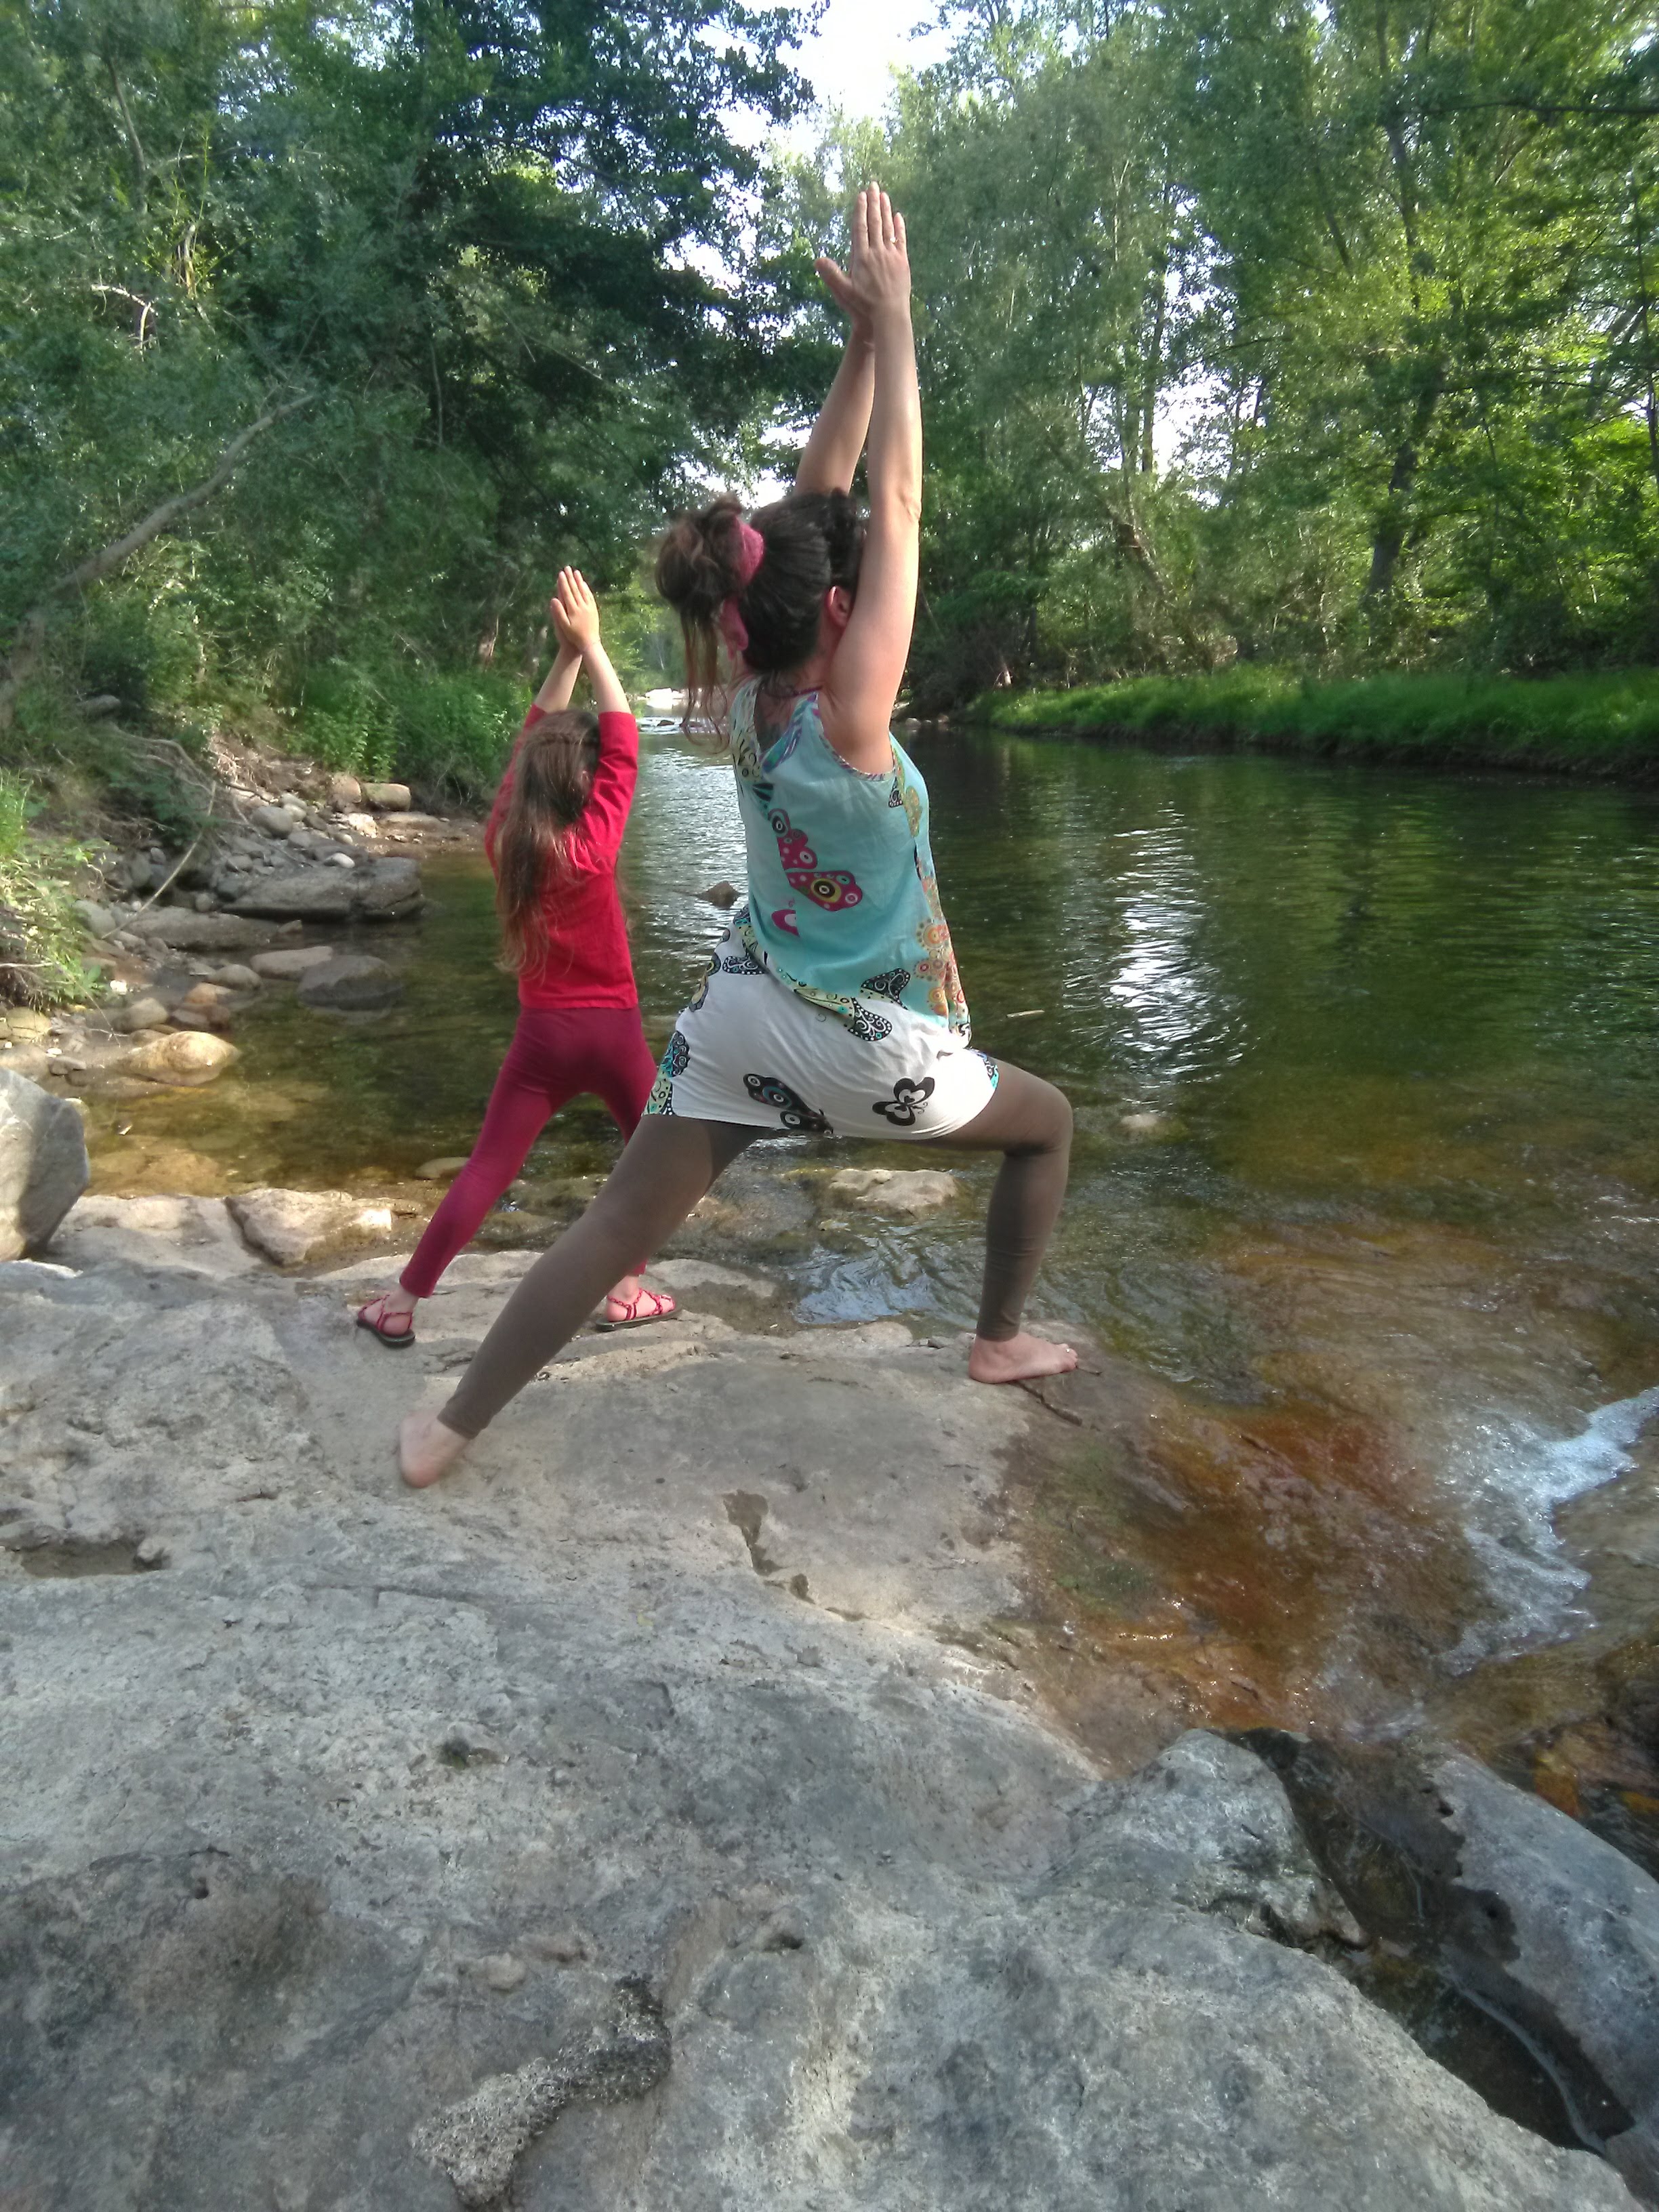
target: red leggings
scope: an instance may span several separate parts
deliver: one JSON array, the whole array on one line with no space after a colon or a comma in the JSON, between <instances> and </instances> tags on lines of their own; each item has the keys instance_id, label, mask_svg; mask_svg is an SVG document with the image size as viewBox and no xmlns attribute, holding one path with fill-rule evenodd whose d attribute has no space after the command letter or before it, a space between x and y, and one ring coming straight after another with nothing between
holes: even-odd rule
<instances>
[{"instance_id":1,"label":"red leggings","mask_svg":"<svg viewBox=\"0 0 1659 2212\"><path fill-rule=\"evenodd\" d=\"M533 1143L550 1118L574 1096L596 1093L628 1137L642 1115L657 1066L646 1042L637 1007L546 1009L521 1008L514 1036L495 1082L477 1141L465 1166L452 1183L399 1279L403 1288L419 1298L429 1296L457 1252L474 1237L484 1218L518 1175Z\"/></svg>"}]
</instances>

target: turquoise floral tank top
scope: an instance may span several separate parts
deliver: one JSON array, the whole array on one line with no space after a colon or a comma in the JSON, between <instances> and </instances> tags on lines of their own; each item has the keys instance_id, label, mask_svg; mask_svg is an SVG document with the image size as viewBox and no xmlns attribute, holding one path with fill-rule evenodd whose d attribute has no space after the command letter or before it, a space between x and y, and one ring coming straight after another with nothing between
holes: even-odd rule
<instances>
[{"instance_id":1,"label":"turquoise floral tank top","mask_svg":"<svg viewBox=\"0 0 1659 2212\"><path fill-rule=\"evenodd\" d=\"M896 741L891 741L891 769L872 775L854 769L836 753L823 732L816 692L800 696L783 731L763 750L754 714L758 683L752 678L736 691L730 711L730 743L748 852L749 901L735 920L747 949L799 996L839 1016L855 1035L874 1042L891 1035L896 1006L967 1038L970 1022L938 890L928 837L928 800L924 781Z\"/></svg>"}]
</instances>

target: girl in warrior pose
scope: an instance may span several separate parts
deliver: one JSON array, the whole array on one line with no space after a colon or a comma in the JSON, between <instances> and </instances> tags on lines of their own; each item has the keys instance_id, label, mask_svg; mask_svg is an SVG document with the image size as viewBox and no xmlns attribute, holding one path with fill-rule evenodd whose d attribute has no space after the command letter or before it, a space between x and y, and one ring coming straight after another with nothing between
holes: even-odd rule
<instances>
[{"instance_id":1,"label":"girl in warrior pose","mask_svg":"<svg viewBox=\"0 0 1659 2212\"><path fill-rule=\"evenodd\" d=\"M930 855L926 787L889 730L911 639L918 568L922 452L905 231L884 193L872 186L855 201L848 270L821 260L819 273L852 323L847 351L787 498L747 519L726 498L672 528L658 556L658 586L682 616L691 684L707 696L722 638L741 675L730 707L730 745L748 849L749 891L670 1041L642 1119L618 1166L583 1217L525 1276L441 1413L410 1415L399 1435L404 1480L429 1485L569 1337L629 1256L656 1249L745 1146L764 1134L862 1135L999 1151L1004 1156L989 1206L983 1291L968 1374L982 1383L1015 1382L1074 1367L1073 1349L1024 1332L1022 1311L1064 1195L1073 1119L1066 1100L1048 1083L975 1051ZM870 518L861 521L848 494L867 434Z\"/></svg>"},{"instance_id":2,"label":"girl in warrior pose","mask_svg":"<svg viewBox=\"0 0 1659 2212\"><path fill-rule=\"evenodd\" d=\"M357 1322L392 1348L413 1343L415 1310L510 1184L547 1121L576 1094L595 1092L628 1136L642 1114L656 1068L644 1035L614 872L637 778L639 731L600 638L598 607L580 571L565 569L550 608L560 646L552 670L528 712L484 834L495 872L507 963L519 974L520 1018L473 1152L441 1203L398 1282L361 1309ZM644 1288L635 1271L612 1281L598 1327L617 1329L669 1317L676 1306L672 1297ZM599 714L568 711L580 669L586 665Z\"/></svg>"}]
</instances>

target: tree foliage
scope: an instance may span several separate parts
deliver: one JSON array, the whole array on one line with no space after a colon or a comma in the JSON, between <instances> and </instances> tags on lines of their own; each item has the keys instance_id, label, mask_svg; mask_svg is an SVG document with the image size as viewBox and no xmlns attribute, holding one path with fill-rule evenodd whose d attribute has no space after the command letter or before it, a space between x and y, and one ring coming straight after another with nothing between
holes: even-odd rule
<instances>
[{"instance_id":1,"label":"tree foliage","mask_svg":"<svg viewBox=\"0 0 1659 2212\"><path fill-rule=\"evenodd\" d=\"M1086 7L999 3L961 12L952 59L902 88L883 155L916 221L930 441L927 599L916 671L919 695L943 699L1012 673L1066 678L1214 666L1238 657L1325 665L1469 664L1531 672L1653 656L1659 535L1659 416L1655 383L1659 84L1649 9L1617 0L1145 0Z\"/></svg>"},{"instance_id":2,"label":"tree foliage","mask_svg":"<svg viewBox=\"0 0 1659 2212\"><path fill-rule=\"evenodd\" d=\"M526 662L552 565L574 557L604 576L631 574L638 539L690 473L732 447L793 374L777 308L765 290L708 273L739 265L738 222L759 173L733 118L787 117L801 93L779 53L793 12L765 0L347 0L339 7L197 0L0 0L0 636L15 695L44 660L82 690L178 699L240 684L300 703L315 686L322 716L399 667Z\"/></svg>"}]
</instances>

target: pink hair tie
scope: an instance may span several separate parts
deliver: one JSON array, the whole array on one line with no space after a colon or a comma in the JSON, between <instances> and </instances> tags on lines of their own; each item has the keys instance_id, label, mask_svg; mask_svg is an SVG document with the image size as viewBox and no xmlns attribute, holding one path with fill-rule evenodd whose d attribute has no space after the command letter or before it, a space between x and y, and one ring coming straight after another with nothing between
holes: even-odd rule
<instances>
[{"instance_id":1,"label":"pink hair tie","mask_svg":"<svg viewBox=\"0 0 1659 2212\"><path fill-rule=\"evenodd\" d=\"M735 590L722 604L716 620L722 639L734 659L742 659L749 643L747 629L736 603L738 594L745 590L762 565L766 548L764 538L751 525L739 517L735 526L736 557L733 563Z\"/></svg>"}]
</instances>

